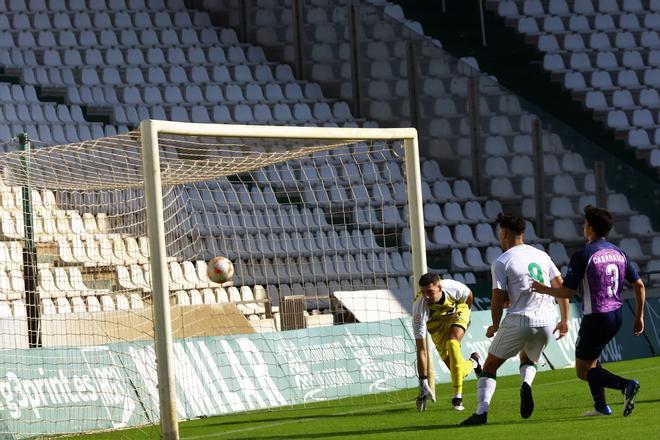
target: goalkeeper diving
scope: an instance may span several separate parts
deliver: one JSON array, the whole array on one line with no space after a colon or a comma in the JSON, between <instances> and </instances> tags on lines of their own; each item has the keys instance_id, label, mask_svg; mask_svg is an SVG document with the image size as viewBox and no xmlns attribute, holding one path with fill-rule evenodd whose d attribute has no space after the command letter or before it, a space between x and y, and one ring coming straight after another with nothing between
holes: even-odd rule
<instances>
[{"instance_id":1,"label":"goalkeeper diving","mask_svg":"<svg viewBox=\"0 0 660 440\"><path fill-rule=\"evenodd\" d=\"M461 352L461 341L464 336L470 321L470 311L473 300L473 294L467 286L454 280L442 279L435 273L426 273L419 278L419 290L413 306L413 333L416 341L417 367L419 378L419 394L416 401L418 411L425 411L428 399L436 400L428 381L428 348L426 342L426 335L427 329L431 336L440 357L449 368L453 389L452 406L454 410L460 411L464 410L462 395L463 379L474 369L478 376L481 369L480 361L477 353L473 353L469 359L463 359Z\"/></svg>"}]
</instances>

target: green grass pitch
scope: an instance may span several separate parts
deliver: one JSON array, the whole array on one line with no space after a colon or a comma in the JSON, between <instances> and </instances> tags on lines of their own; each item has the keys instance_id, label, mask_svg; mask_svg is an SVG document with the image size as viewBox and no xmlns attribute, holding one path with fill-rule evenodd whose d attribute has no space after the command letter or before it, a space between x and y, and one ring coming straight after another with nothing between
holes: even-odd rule
<instances>
[{"instance_id":1,"label":"green grass pitch","mask_svg":"<svg viewBox=\"0 0 660 440\"><path fill-rule=\"evenodd\" d=\"M405 439L442 438L454 440L483 438L489 440L518 438L561 439L608 439L627 440L660 438L660 357L605 364L606 368L617 374L638 379L641 384L634 411L627 419L622 416L622 395L612 390L607 391L608 402L613 411L610 417L581 417L582 413L591 408L591 399L587 384L576 378L573 369L544 372L538 374L534 383L535 410L531 418L524 420L519 417L519 376L510 376L498 378L497 389L490 407L488 425L476 427L460 427L456 426L476 409L476 381L467 381L464 387L465 412L457 412L450 409L451 386L443 384L437 386L438 401L421 414L416 411L414 401L416 389L340 400L299 407L235 414L179 423L181 439L248 439L269 440L302 439ZM75 440L100 439L154 439L159 437L157 426L142 429L108 432L92 435L67 437Z\"/></svg>"}]
</instances>

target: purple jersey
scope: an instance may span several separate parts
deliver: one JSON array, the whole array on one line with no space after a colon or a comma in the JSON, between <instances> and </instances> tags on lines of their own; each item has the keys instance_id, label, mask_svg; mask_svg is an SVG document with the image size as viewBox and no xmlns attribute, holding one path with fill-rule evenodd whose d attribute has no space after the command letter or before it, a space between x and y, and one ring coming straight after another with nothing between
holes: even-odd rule
<instances>
[{"instance_id":1,"label":"purple jersey","mask_svg":"<svg viewBox=\"0 0 660 440\"><path fill-rule=\"evenodd\" d=\"M573 290L579 290L583 298L583 314L604 313L619 309L622 305L621 294L624 280L632 283L640 278L639 274L623 251L613 244L601 238L588 244L573 254L570 261L567 274L562 285Z\"/></svg>"}]
</instances>

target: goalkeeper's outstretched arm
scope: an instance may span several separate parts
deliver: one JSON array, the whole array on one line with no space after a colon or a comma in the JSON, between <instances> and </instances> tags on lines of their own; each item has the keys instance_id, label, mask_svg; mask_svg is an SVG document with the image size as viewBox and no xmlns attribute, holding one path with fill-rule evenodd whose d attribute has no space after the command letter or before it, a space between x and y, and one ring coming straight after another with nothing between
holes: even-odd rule
<instances>
[{"instance_id":1,"label":"goalkeeper's outstretched arm","mask_svg":"<svg viewBox=\"0 0 660 440\"><path fill-rule=\"evenodd\" d=\"M416 344L417 362L418 377L420 378L428 376L428 356L426 344L426 339L415 339Z\"/></svg>"},{"instance_id":2,"label":"goalkeeper's outstretched arm","mask_svg":"<svg viewBox=\"0 0 660 440\"><path fill-rule=\"evenodd\" d=\"M428 378L428 357L426 340L422 338L423 339L416 339L417 365L419 381L419 393L416 399L417 411L425 411L428 398L435 402L435 396L429 385Z\"/></svg>"}]
</instances>

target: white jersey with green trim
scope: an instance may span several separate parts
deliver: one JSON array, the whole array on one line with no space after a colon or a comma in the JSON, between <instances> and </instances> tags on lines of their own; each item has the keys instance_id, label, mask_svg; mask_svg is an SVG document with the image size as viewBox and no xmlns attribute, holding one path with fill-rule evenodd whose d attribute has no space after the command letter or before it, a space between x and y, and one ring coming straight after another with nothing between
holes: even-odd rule
<instances>
[{"instance_id":1,"label":"white jersey with green trim","mask_svg":"<svg viewBox=\"0 0 660 440\"><path fill-rule=\"evenodd\" d=\"M560 275L560 272L552 261L548 254L532 246L521 244L511 248L502 254L492 265L492 288L503 290L508 297L510 303L505 320L510 325L537 327L542 327L554 324L558 318L555 299L551 296L531 291L531 284L533 280L549 286L551 280Z\"/></svg>"}]
</instances>

